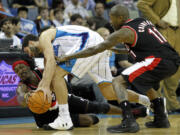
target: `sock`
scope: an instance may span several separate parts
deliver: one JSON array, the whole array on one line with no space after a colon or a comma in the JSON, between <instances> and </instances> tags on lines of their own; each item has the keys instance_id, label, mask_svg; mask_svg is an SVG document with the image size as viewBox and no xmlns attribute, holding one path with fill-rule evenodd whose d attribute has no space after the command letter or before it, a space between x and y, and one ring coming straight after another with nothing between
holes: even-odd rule
<instances>
[{"instance_id":1,"label":"sock","mask_svg":"<svg viewBox=\"0 0 180 135\"><path fill-rule=\"evenodd\" d=\"M63 115L67 116L70 115L69 111L69 107L68 104L59 104L59 115Z\"/></svg>"},{"instance_id":2,"label":"sock","mask_svg":"<svg viewBox=\"0 0 180 135\"><path fill-rule=\"evenodd\" d=\"M148 97L143 95L139 95L139 103L147 107L149 107L151 103L150 102L149 98Z\"/></svg>"}]
</instances>

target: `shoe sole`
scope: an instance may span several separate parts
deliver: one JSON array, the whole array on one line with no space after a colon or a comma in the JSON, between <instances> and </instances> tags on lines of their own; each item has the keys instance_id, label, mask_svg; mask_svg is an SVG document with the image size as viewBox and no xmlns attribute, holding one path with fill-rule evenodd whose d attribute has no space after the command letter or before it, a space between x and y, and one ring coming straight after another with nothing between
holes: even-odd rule
<instances>
[{"instance_id":1,"label":"shoe sole","mask_svg":"<svg viewBox=\"0 0 180 135\"><path fill-rule=\"evenodd\" d=\"M74 129L73 128L73 126L68 129L55 129L50 126L46 124L44 126L43 124L43 129L46 130L57 130L66 131Z\"/></svg>"},{"instance_id":2,"label":"shoe sole","mask_svg":"<svg viewBox=\"0 0 180 135\"><path fill-rule=\"evenodd\" d=\"M121 131L113 130L107 129L108 132L113 133L135 133L139 131L140 130L139 126L138 128L134 129L136 128L130 129L129 129Z\"/></svg>"}]
</instances>

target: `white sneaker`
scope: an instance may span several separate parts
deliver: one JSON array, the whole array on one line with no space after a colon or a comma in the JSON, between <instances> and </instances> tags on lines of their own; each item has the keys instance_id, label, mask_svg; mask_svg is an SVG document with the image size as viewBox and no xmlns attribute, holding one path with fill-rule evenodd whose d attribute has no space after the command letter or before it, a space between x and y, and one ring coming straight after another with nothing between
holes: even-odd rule
<instances>
[{"instance_id":1,"label":"white sneaker","mask_svg":"<svg viewBox=\"0 0 180 135\"><path fill-rule=\"evenodd\" d=\"M69 130L73 129L73 124L71 119L70 116L65 115L67 116L61 116L59 115L54 121L54 122L47 124L49 125L45 125L42 127L46 130L54 130L52 129L61 130Z\"/></svg>"}]
</instances>

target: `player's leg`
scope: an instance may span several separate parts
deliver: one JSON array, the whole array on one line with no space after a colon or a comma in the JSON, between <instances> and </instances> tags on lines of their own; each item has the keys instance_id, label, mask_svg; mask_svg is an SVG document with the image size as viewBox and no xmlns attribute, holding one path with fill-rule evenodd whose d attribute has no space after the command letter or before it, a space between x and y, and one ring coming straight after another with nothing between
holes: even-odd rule
<instances>
[{"instance_id":1,"label":"player's leg","mask_svg":"<svg viewBox=\"0 0 180 135\"><path fill-rule=\"evenodd\" d=\"M129 132L131 133L139 131L139 126L134 117L132 111L131 106L128 100L127 85L127 83L121 75L119 76L114 78L112 84L113 82L113 89L115 90L117 97L120 108L121 106L122 111L122 115L123 119L121 123L120 124L116 126L112 126L107 129L109 132L116 133L120 133Z\"/></svg>"},{"instance_id":2,"label":"player's leg","mask_svg":"<svg viewBox=\"0 0 180 135\"><path fill-rule=\"evenodd\" d=\"M74 127L90 127L90 126L98 123L99 121L99 119L96 115L92 114L71 114L72 121L74 125Z\"/></svg>"},{"instance_id":3,"label":"player's leg","mask_svg":"<svg viewBox=\"0 0 180 135\"><path fill-rule=\"evenodd\" d=\"M112 86L112 77L113 79L109 65L109 60L108 51L102 52L104 53L99 54L99 57L95 57L94 55L94 61L96 60L96 61L92 67L90 68L88 73L91 77L98 85L103 96L108 100L117 100L117 97L115 92ZM147 96L142 95L132 91L133 90L129 90L127 91L128 95L128 101L142 104L146 106L149 106L150 104L150 102ZM97 60L95 59L99 59Z\"/></svg>"},{"instance_id":4,"label":"player's leg","mask_svg":"<svg viewBox=\"0 0 180 135\"><path fill-rule=\"evenodd\" d=\"M99 86L99 87L103 96L108 100L117 100L117 97L114 90L112 86L112 83L108 82L104 82L97 85ZM150 105L150 102L148 97L141 94L139 94L131 90L127 89L128 95L128 101L136 103L139 103L147 107L151 106Z\"/></svg>"},{"instance_id":5,"label":"player's leg","mask_svg":"<svg viewBox=\"0 0 180 135\"><path fill-rule=\"evenodd\" d=\"M64 77L67 73L67 72L58 66L56 66L56 70L54 76L53 75L52 86L54 92L55 92L57 100L59 104L59 113L58 117L54 120L54 122L48 124L47 127L44 128L49 129L47 128L51 129L64 130L69 130L73 128L73 124L70 117L68 103L67 104L68 100L67 98L68 96L67 87L65 82Z\"/></svg>"},{"instance_id":6,"label":"player's leg","mask_svg":"<svg viewBox=\"0 0 180 135\"><path fill-rule=\"evenodd\" d=\"M100 102L90 101L74 95L73 94L69 94L69 99L68 97L69 101L68 99L70 113L75 114L79 114L79 113L83 114L87 113L104 114L122 114L122 112L121 108L118 107L105 102ZM138 108L133 108L132 110L134 117L138 118L139 117L143 117L147 116L147 112L145 111L147 111L145 107L136 107Z\"/></svg>"}]
</instances>

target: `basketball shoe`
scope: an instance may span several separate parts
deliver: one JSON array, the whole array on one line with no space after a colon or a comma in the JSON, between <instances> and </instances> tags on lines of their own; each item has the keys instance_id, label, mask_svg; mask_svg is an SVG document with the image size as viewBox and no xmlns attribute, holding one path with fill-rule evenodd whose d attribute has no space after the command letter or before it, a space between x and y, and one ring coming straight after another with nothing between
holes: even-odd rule
<instances>
[{"instance_id":1,"label":"basketball shoe","mask_svg":"<svg viewBox=\"0 0 180 135\"><path fill-rule=\"evenodd\" d=\"M165 106L167 106L163 103L165 103L165 100L162 98L157 98L151 101L152 102L152 106L154 113L154 120L149 122L145 123L146 127L151 128L169 128L170 126L170 124L168 118L167 111Z\"/></svg>"},{"instance_id":2,"label":"basketball shoe","mask_svg":"<svg viewBox=\"0 0 180 135\"><path fill-rule=\"evenodd\" d=\"M73 129L73 125L69 112L68 106L66 103L62 108L62 105L59 105L59 114L57 118L51 123L47 124L49 125L45 125L42 127L46 130L55 130L53 129L58 130L69 130Z\"/></svg>"}]
</instances>

